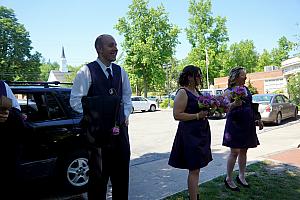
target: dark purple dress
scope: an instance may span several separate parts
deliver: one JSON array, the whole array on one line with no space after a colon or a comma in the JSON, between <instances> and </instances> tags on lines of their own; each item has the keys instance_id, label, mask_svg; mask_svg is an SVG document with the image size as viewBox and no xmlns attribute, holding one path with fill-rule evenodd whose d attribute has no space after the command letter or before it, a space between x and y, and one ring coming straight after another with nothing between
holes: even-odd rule
<instances>
[{"instance_id":1,"label":"dark purple dress","mask_svg":"<svg viewBox=\"0 0 300 200\"><path fill-rule=\"evenodd\" d=\"M243 100L242 106L234 108L227 113L227 118L224 132L223 141L223 146L234 148L253 148L260 144L259 143L256 132L256 127L254 117L254 113L251 107L252 97L250 92L247 87L245 87L247 91L247 96Z\"/></svg>"},{"instance_id":2,"label":"dark purple dress","mask_svg":"<svg viewBox=\"0 0 300 200\"><path fill-rule=\"evenodd\" d=\"M207 166L210 161L212 161L212 157L210 145L211 145L211 133L209 123L207 119L202 119L198 120L181 121L179 122L177 130L172 149L169 160L169 165L176 168L184 169L188 169L192 170L201 168ZM188 98L187 105L185 111L187 113L192 113L190 114L198 113L200 110L199 105L198 107L197 97L190 92L185 90L187 94Z\"/></svg>"}]
</instances>

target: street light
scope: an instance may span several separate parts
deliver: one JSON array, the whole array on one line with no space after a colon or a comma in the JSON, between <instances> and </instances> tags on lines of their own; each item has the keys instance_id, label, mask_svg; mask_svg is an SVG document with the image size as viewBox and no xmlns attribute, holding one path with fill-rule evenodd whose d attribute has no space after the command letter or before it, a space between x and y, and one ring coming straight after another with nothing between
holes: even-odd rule
<instances>
[{"instance_id":1,"label":"street light","mask_svg":"<svg viewBox=\"0 0 300 200\"><path fill-rule=\"evenodd\" d=\"M167 71L167 85L168 99L168 108L170 108L170 79L169 81L170 74L170 70L172 66L169 62L168 64L163 64L163 68Z\"/></svg>"}]
</instances>

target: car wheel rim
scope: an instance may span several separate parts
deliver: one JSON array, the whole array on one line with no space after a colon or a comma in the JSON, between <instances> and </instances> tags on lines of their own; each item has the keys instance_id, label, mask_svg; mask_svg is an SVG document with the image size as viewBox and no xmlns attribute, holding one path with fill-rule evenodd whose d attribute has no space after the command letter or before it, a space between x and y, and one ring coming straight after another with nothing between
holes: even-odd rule
<instances>
[{"instance_id":1,"label":"car wheel rim","mask_svg":"<svg viewBox=\"0 0 300 200\"><path fill-rule=\"evenodd\" d=\"M84 185L88 183L89 176L88 175L89 168L88 167L88 159L84 158L79 158L70 163L70 164L67 169L67 178L70 184L74 186L79 187Z\"/></svg>"}]
</instances>

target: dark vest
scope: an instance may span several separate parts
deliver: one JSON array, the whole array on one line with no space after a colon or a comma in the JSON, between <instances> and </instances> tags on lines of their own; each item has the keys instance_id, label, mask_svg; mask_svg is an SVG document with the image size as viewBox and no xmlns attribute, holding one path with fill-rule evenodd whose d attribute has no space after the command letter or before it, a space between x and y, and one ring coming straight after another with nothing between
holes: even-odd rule
<instances>
[{"instance_id":1,"label":"dark vest","mask_svg":"<svg viewBox=\"0 0 300 200\"><path fill-rule=\"evenodd\" d=\"M6 88L4 82L0 80L0 96L7 96Z\"/></svg>"},{"instance_id":2,"label":"dark vest","mask_svg":"<svg viewBox=\"0 0 300 200\"><path fill-rule=\"evenodd\" d=\"M101 68L101 66L95 61L88 64L87 65L90 71L92 83L89 89L87 96L106 96L111 95L109 92L110 88L110 84L109 80ZM121 97L122 97L122 83L121 68L120 66L113 63L112 65L113 77L113 83L112 85L115 90L117 95ZM117 120L119 125L123 124L125 120L123 103L121 103L119 111L118 119Z\"/></svg>"}]
</instances>

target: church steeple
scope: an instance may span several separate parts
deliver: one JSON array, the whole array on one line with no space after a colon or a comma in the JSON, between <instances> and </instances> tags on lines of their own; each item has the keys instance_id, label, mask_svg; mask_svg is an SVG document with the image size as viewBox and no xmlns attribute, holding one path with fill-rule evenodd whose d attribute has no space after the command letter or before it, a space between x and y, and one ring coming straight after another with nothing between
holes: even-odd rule
<instances>
[{"instance_id":1,"label":"church steeple","mask_svg":"<svg viewBox=\"0 0 300 200\"><path fill-rule=\"evenodd\" d=\"M61 61L60 72L68 72L67 65L67 61L65 55L64 48L62 45L62 50Z\"/></svg>"},{"instance_id":2,"label":"church steeple","mask_svg":"<svg viewBox=\"0 0 300 200\"><path fill-rule=\"evenodd\" d=\"M62 45L62 54L61 58L67 58L65 56L64 47Z\"/></svg>"}]
</instances>

